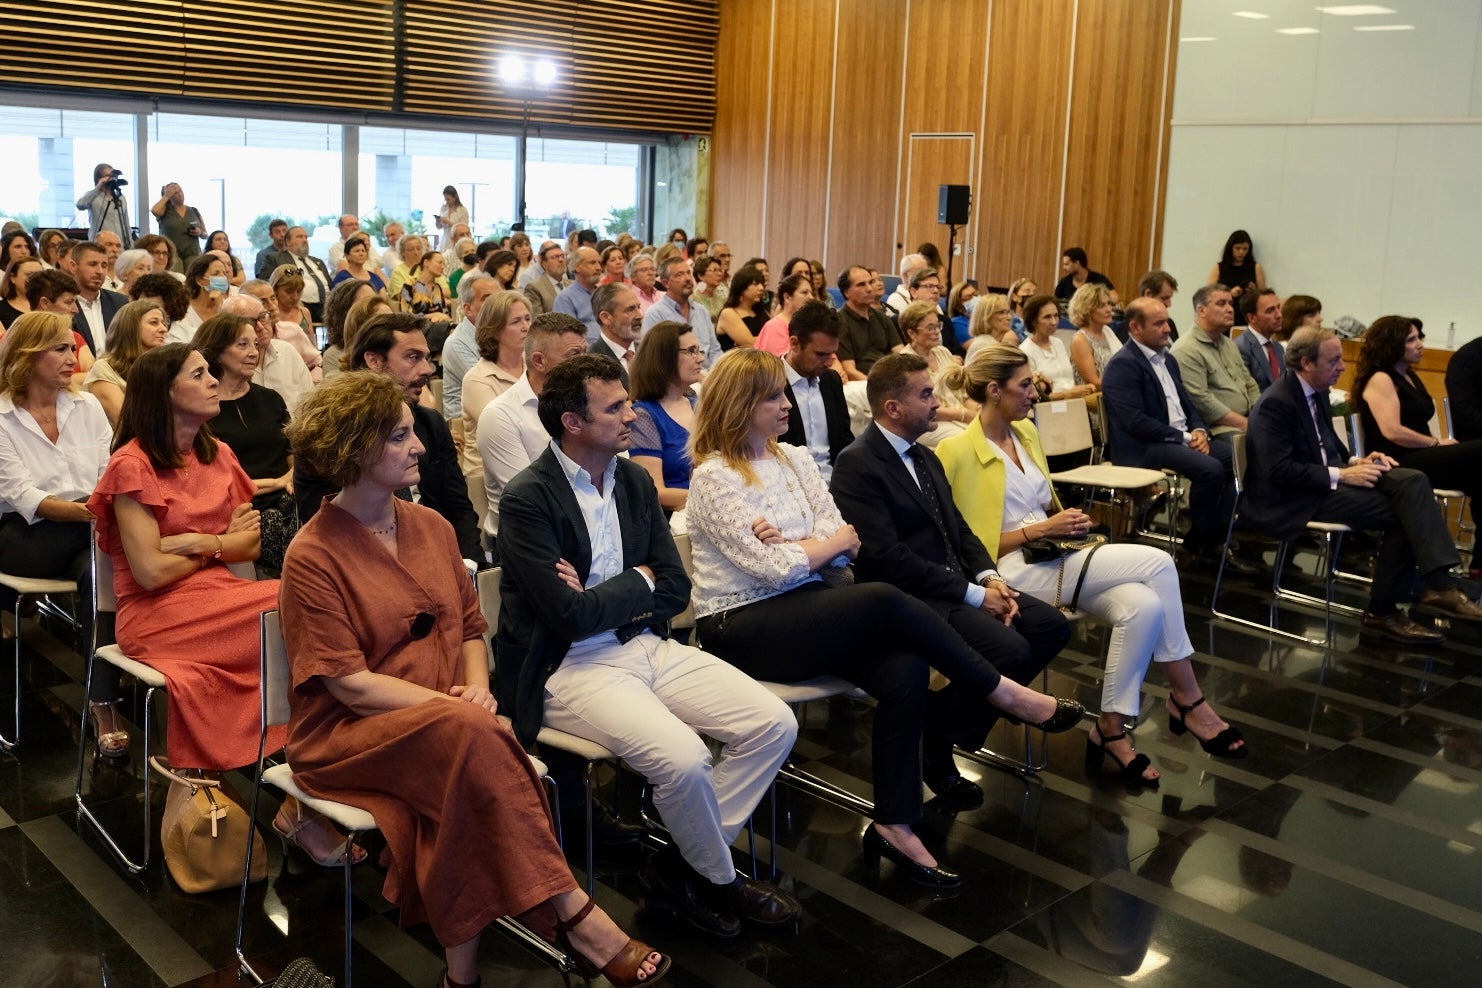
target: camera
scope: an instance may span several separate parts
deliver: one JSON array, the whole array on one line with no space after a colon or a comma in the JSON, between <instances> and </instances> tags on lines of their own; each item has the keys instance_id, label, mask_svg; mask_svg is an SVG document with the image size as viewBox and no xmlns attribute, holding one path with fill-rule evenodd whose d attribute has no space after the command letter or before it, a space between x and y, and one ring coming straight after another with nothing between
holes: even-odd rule
<instances>
[{"instance_id":1,"label":"camera","mask_svg":"<svg viewBox=\"0 0 1482 988\"><path fill-rule=\"evenodd\" d=\"M112 192L117 193L125 186L129 184L127 179L123 178L121 173L115 171L111 179L108 180L107 187Z\"/></svg>"}]
</instances>

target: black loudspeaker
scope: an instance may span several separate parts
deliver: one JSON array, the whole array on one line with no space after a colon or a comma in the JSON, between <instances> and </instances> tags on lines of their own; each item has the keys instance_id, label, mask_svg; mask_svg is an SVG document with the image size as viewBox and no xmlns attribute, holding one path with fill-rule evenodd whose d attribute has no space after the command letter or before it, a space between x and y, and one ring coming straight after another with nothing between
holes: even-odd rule
<instances>
[{"instance_id":1,"label":"black loudspeaker","mask_svg":"<svg viewBox=\"0 0 1482 988\"><path fill-rule=\"evenodd\" d=\"M944 184L939 186L938 223L949 225L963 225L968 222L970 209L970 187L966 185L950 185Z\"/></svg>"}]
</instances>

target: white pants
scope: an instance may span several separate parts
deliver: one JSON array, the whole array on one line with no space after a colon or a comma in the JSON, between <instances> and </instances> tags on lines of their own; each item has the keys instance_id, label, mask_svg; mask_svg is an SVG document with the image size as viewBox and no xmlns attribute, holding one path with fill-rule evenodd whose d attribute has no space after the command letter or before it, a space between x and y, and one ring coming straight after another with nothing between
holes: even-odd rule
<instances>
[{"instance_id":1,"label":"white pants","mask_svg":"<svg viewBox=\"0 0 1482 988\"><path fill-rule=\"evenodd\" d=\"M651 634L642 634L621 645L609 643L574 647L545 685L545 725L600 743L615 752L654 786L654 803L687 863L711 882L728 883L737 875L729 849L791 750L798 729L789 707L744 673L714 656ZM713 766L709 748L696 731L723 742L722 758Z\"/></svg>"},{"instance_id":2,"label":"white pants","mask_svg":"<svg viewBox=\"0 0 1482 988\"><path fill-rule=\"evenodd\" d=\"M1117 543L1104 545L1094 553L1077 607L1112 626L1102 693L1101 712L1113 712L1135 717L1140 713L1140 689L1151 661L1168 662L1186 658L1194 651L1186 630L1177 570L1168 552L1139 544ZM1013 587L1054 605L1060 560L1029 565L1017 550L998 559L999 570ZM1090 550L1082 550L1066 557L1062 589L1062 603L1070 600Z\"/></svg>"}]
</instances>

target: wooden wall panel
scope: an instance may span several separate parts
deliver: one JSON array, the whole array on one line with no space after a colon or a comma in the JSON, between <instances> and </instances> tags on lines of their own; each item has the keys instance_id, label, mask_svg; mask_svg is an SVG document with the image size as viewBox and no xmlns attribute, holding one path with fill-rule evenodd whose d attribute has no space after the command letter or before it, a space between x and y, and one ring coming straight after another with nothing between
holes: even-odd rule
<instances>
[{"instance_id":1,"label":"wooden wall panel","mask_svg":"<svg viewBox=\"0 0 1482 988\"><path fill-rule=\"evenodd\" d=\"M768 87L772 54L771 22L774 0L727 0L720 4L721 27L716 56L716 103L726 111L718 112L712 134L711 170L712 186L710 223L701 230L705 235L724 240L733 247L733 266L762 244L763 206L766 202Z\"/></svg>"},{"instance_id":2,"label":"wooden wall panel","mask_svg":"<svg viewBox=\"0 0 1482 988\"><path fill-rule=\"evenodd\" d=\"M838 24L836 81L831 121L824 121L824 133L832 128L832 167L826 175L792 177L791 181L820 184L829 202L827 239L821 256L832 284L843 268L854 263L891 271L898 185L903 174L901 131L901 75L904 64L903 37L907 5L899 0L839 0L842 13Z\"/></svg>"},{"instance_id":3,"label":"wooden wall panel","mask_svg":"<svg viewBox=\"0 0 1482 988\"><path fill-rule=\"evenodd\" d=\"M1082 2L1078 26L1071 108L1070 151L1066 185L1062 246L1081 245L1088 251L1093 268L1110 276L1124 300L1135 296L1135 284L1151 266L1153 222L1161 201L1159 190L1162 142L1165 131L1164 110L1165 47L1161 41L1168 35L1171 0L1098 0L1094 3Z\"/></svg>"},{"instance_id":4,"label":"wooden wall panel","mask_svg":"<svg viewBox=\"0 0 1482 988\"><path fill-rule=\"evenodd\" d=\"M984 284L1006 286L1021 275L1034 278L1041 289L1053 288L1054 260L1058 257L1057 230L1065 146L1065 116L1068 103L1074 0L993 0L987 92L990 96L984 113L982 170L975 184L974 210L978 276Z\"/></svg>"},{"instance_id":5,"label":"wooden wall panel","mask_svg":"<svg viewBox=\"0 0 1482 988\"><path fill-rule=\"evenodd\" d=\"M955 135L910 135L907 144L906 171L903 179L901 203L903 217L898 240L897 260L925 241L934 242L944 254L948 249L949 227L938 223L939 189L942 184L971 184L976 147L975 134ZM969 255L965 251L952 264L954 281L973 276L965 268L964 261ZM965 228L958 227L956 244L962 245L967 232ZM941 275L944 284L947 276L944 270ZM893 271L899 272L898 262Z\"/></svg>"},{"instance_id":6,"label":"wooden wall panel","mask_svg":"<svg viewBox=\"0 0 1482 988\"><path fill-rule=\"evenodd\" d=\"M833 41L836 0L787 0L776 5L776 44L780 57L774 62L770 98L768 184L761 251L775 271L790 256L819 257L824 249L827 201L810 177L827 174L833 78Z\"/></svg>"}]
</instances>

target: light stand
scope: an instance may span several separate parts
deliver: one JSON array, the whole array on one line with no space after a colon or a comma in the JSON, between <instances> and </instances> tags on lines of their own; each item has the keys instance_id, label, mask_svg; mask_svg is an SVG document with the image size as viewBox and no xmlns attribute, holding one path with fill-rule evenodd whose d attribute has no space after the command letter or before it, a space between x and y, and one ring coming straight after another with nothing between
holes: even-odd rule
<instances>
[{"instance_id":1,"label":"light stand","mask_svg":"<svg viewBox=\"0 0 1482 988\"><path fill-rule=\"evenodd\" d=\"M511 53L502 59L499 66L499 75L504 87L521 98L522 122L519 150L515 163L515 178L518 219L521 229L525 229L527 218L526 186L528 146L532 101L543 92L550 89L556 80L557 72L555 63L547 58L541 58L531 63L521 55Z\"/></svg>"},{"instance_id":2,"label":"light stand","mask_svg":"<svg viewBox=\"0 0 1482 988\"><path fill-rule=\"evenodd\" d=\"M954 284L953 277L953 267L955 251L955 237L957 228L957 224L949 224L949 237L948 250L946 254L946 277L945 282L949 289Z\"/></svg>"}]
</instances>

